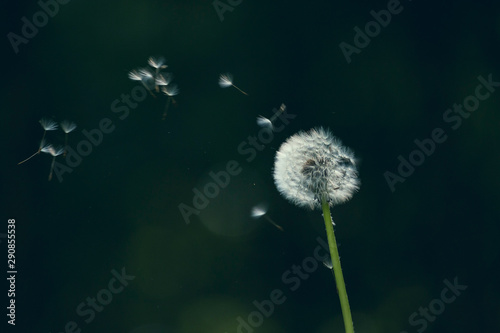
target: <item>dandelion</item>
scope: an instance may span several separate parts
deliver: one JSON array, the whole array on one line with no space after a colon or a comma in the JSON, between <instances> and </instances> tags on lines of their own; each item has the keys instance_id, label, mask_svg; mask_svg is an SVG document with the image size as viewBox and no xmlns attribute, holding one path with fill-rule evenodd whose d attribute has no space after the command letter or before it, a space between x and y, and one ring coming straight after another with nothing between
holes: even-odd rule
<instances>
[{"instance_id":1,"label":"dandelion","mask_svg":"<svg viewBox=\"0 0 500 333\"><path fill-rule=\"evenodd\" d=\"M165 120L170 105L172 102L175 106L176 102L175 99L172 97L178 95L180 91L179 90L176 84L171 84L166 86L165 86L161 89L164 94L168 96L168 99L164 109L164 114L163 112L162 120Z\"/></svg>"},{"instance_id":2,"label":"dandelion","mask_svg":"<svg viewBox=\"0 0 500 333\"><path fill-rule=\"evenodd\" d=\"M354 154L329 132L320 128L296 134L288 139L280 148L276 155L274 173L275 183L280 193L293 203L301 207L321 208L323 200L330 205L342 203L350 199L359 188L359 182Z\"/></svg>"},{"instance_id":3,"label":"dandelion","mask_svg":"<svg viewBox=\"0 0 500 333\"><path fill-rule=\"evenodd\" d=\"M17 164L19 165L27 161L41 152L44 147L46 146L45 141L45 136L47 131L51 131L55 130L59 127L58 126L56 122L48 118L43 118L39 121L44 131L42 138L40 142L39 149L33 154L31 156L20 162Z\"/></svg>"},{"instance_id":4,"label":"dandelion","mask_svg":"<svg viewBox=\"0 0 500 333\"><path fill-rule=\"evenodd\" d=\"M266 215L267 211L267 207L263 204L258 204L260 205L254 206L251 210L251 217L256 218L264 217L266 220L281 231L284 231L283 228L276 223L269 217Z\"/></svg>"},{"instance_id":5,"label":"dandelion","mask_svg":"<svg viewBox=\"0 0 500 333\"><path fill-rule=\"evenodd\" d=\"M61 129L62 129L65 134L65 138L64 153L64 157L66 156L67 152L66 148L68 144L68 133L69 133L76 129L76 124L72 122L67 120L63 120L60 124Z\"/></svg>"},{"instance_id":6,"label":"dandelion","mask_svg":"<svg viewBox=\"0 0 500 333\"><path fill-rule=\"evenodd\" d=\"M231 86L232 86L238 90L242 93L246 95L248 95L247 93L243 91L239 88L233 84L233 76L231 73L227 73L225 74L220 74L219 78L219 82L218 82L220 87L225 88Z\"/></svg>"},{"instance_id":7,"label":"dandelion","mask_svg":"<svg viewBox=\"0 0 500 333\"><path fill-rule=\"evenodd\" d=\"M358 178L357 163L351 150L343 146L340 141L328 131L321 128L295 134L283 143L276 155L274 167L274 178L277 189L288 200L301 207L318 208L322 209L328 240L334 275L340 300L346 332L350 333L354 332L351 314L337 247L330 210L330 206L345 202L359 189L360 183Z\"/></svg>"},{"instance_id":8,"label":"dandelion","mask_svg":"<svg viewBox=\"0 0 500 333\"><path fill-rule=\"evenodd\" d=\"M279 110L273 109L273 112L275 112L271 118L269 119L262 116L258 116L257 119L257 123L260 127L265 128L267 128L274 131L274 128L273 123L280 114L284 112L286 108L285 104L282 103Z\"/></svg>"},{"instance_id":9,"label":"dandelion","mask_svg":"<svg viewBox=\"0 0 500 333\"><path fill-rule=\"evenodd\" d=\"M55 158L60 155L64 152L64 148L63 147L59 147L55 148L51 145L48 145L42 149L42 152L47 153L48 153L53 156L49 175L48 180L51 181L53 173L53 171L55 163Z\"/></svg>"}]
</instances>

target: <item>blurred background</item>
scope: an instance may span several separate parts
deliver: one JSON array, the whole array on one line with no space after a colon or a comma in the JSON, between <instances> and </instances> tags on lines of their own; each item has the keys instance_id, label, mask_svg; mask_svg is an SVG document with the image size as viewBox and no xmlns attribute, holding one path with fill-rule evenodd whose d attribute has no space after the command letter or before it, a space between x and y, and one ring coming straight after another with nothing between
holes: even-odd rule
<instances>
[{"instance_id":1,"label":"blurred background","mask_svg":"<svg viewBox=\"0 0 500 333\"><path fill-rule=\"evenodd\" d=\"M71 1L52 8L53 18L39 13L43 6L35 1L3 1L2 15L4 72L1 93L3 116L1 135L5 148L2 159L1 241L2 273L5 277L7 219L16 219L16 326L8 331L31 332L116 332L145 333L184 332L343 332L343 323L332 273L313 257L319 238L326 239L321 212L298 208L281 197L274 186L272 174L275 153L287 137L316 126L327 127L354 151L360 162L361 190L346 204L333 207L332 212L356 332L464 332L495 331L500 330L498 221L499 156L500 86L454 129L443 118L445 111L474 93L481 76L500 82L500 4L493 1L401 1L398 14L347 61L339 45L343 42L354 46L355 30L374 20L371 11L387 10L387 1L340 2L164 1L110 1ZM79 127L67 137L73 150L107 118L113 129L73 168L48 182L52 157L43 153L20 165L16 164L37 151L43 132L38 120L43 117L73 120ZM181 91L162 122L165 96L147 97L128 105L128 116L113 111L113 105L125 107L124 99L138 84L127 77L129 70L146 66L149 56L163 56ZM417 147L414 141L428 139L435 128L442 128L447 137L404 182L396 183L392 192L384 173L398 174L399 155L406 159ZM256 116L270 117L282 102L295 117L249 158L238 147L249 149L251 138L259 135ZM194 188L202 191L212 180L208 174L226 170L228 161L235 161L241 171L202 208L184 219L180 207L193 207ZM467 286L451 303L442 303L445 280ZM267 205L267 216L285 229L283 233L263 218L253 219L249 212L257 204ZM233 88L221 89L217 84L220 73L232 72L235 84L250 95L244 95ZM259 310L275 289L282 292L281 303ZM23 37L23 25L34 20L41 25L31 38ZM48 141L63 144L63 132L47 132ZM294 274L293 267L305 264L310 273ZM6 281L2 307L6 311ZM64 158L58 155L56 162L66 165Z\"/></svg>"}]
</instances>

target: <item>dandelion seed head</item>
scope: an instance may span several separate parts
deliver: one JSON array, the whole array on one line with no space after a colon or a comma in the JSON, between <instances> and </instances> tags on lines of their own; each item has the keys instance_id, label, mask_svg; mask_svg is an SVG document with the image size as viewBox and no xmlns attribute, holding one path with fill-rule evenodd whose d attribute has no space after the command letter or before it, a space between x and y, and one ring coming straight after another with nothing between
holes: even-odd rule
<instances>
[{"instance_id":1,"label":"dandelion seed head","mask_svg":"<svg viewBox=\"0 0 500 333\"><path fill-rule=\"evenodd\" d=\"M45 131L49 131L56 130L58 127L57 123L51 119L47 118L42 118L39 122Z\"/></svg>"},{"instance_id":2,"label":"dandelion seed head","mask_svg":"<svg viewBox=\"0 0 500 333\"><path fill-rule=\"evenodd\" d=\"M71 132L77 128L75 127L77 127L75 123L67 120L63 120L60 124L62 130L67 134Z\"/></svg>"},{"instance_id":3,"label":"dandelion seed head","mask_svg":"<svg viewBox=\"0 0 500 333\"><path fill-rule=\"evenodd\" d=\"M220 87L225 88L231 86L233 83L233 75L230 73L224 73L226 74L221 74L219 77L219 82L218 82Z\"/></svg>"},{"instance_id":4,"label":"dandelion seed head","mask_svg":"<svg viewBox=\"0 0 500 333\"><path fill-rule=\"evenodd\" d=\"M306 132L300 132L290 137L281 146L275 157L274 172L274 178L277 189L282 195L293 203L302 207L321 208L322 197L326 199L329 205L340 204L350 199L355 192L359 189L360 183L357 170L356 160L352 151L341 144L340 140L335 137L328 131L320 127Z\"/></svg>"}]
</instances>

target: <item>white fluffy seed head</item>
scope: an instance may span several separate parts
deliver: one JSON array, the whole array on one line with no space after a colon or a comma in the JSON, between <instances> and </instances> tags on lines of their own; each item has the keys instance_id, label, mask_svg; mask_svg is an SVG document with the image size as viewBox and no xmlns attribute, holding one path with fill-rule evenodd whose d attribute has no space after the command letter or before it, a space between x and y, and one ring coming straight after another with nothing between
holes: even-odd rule
<instances>
[{"instance_id":1,"label":"white fluffy seed head","mask_svg":"<svg viewBox=\"0 0 500 333\"><path fill-rule=\"evenodd\" d=\"M321 209L322 198L326 199L330 206L344 202L350 199L359 188L360 184L354 155L352 151L346 147L342 146L341 142L328 131L320 127L306 132L300 132L288 138L286 142L282 144L276 155L274 167L274 178L277 189L282 195L296 205L303 207L317 208Z\"/></svg>"}]
</instances>

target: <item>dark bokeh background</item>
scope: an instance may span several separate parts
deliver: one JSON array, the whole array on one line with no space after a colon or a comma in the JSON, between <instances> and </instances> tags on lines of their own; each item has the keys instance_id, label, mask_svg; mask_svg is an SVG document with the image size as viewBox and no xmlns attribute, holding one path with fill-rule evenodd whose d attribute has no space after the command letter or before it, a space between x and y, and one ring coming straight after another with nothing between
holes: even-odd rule
<instances>
[{"instance_id":1,"label":"dark bokeh background","mask_svg":"<svg viewBox=\"0 0 500 333\"><path fill-rule=\"evenodd\" d=\"M339 47L340 42L353 43L355 26L363 27L372 18L369 11L385 9L388 2L295 1L241 2L220 20L211 1L70 1L15 54L6 36L10 31L20 35L23 15L30 19L40 8L36 1L2 2L3 57L2 104L2 230L5 234L7 218L17 219L17 325L8 331L29 332L63 332L67 322L75 321L83 332L237 332L238 320L256 310L253 302L268 299L272 290L281 289L287 299L254 332L343 332L340 307L331 273L321 265L293 292L281 275L313 254L317 236L326 239L321 214L297 208L280 196L273 185L272 172L274 153L288 136L318 125L329 128L360 157L362 188L348 203L332 209L356 332L491 332L500 330L498 222L500 87L455 131L443 119L443 112L474 92L479 74L500 82L500 5L494 1L402 1L403 9L348 65ZM47 181L51 160L45 153L20 166L15 165L36 150L43 131L37 121L43 116L76 121L78 129L68 137L73 146L85 138L81 131L95 129L103 118L111 119L115 128L63 181ZM181 91L165 121L160 121L165 99L148 97L121 121L110 105L122 94L129 94L136 84L127 78L128 70L145 65L150 55L164 55ZM236 159L243 171L187 225L177 207L182 203L192 205L193 188L202 188L208 181L208 173L223 170L228 161ZM296 117L250 162L236 148L259 131L254 119L260 114L268 117L283 102ZM406 158L416 147L413 140L429 138L434 128L444 128L448 138L392 193L384 177L385 171L397 172L399 154ZM75 312L78 305L107 287L114 269L136 277L88 324ZM440 297L446 278L469 287L426 327L410 324L408 318ZM269 206L268 216L286 229L283 233L264 220L250 219L250 209L262 201ZM236 84L248 92L249 96L216 85L219 73L233 72ZM1 237L2 279L5 275L6 241ZM57 143L64 137L55 131L48 136Z\"/></svg>"}]
</instances>

